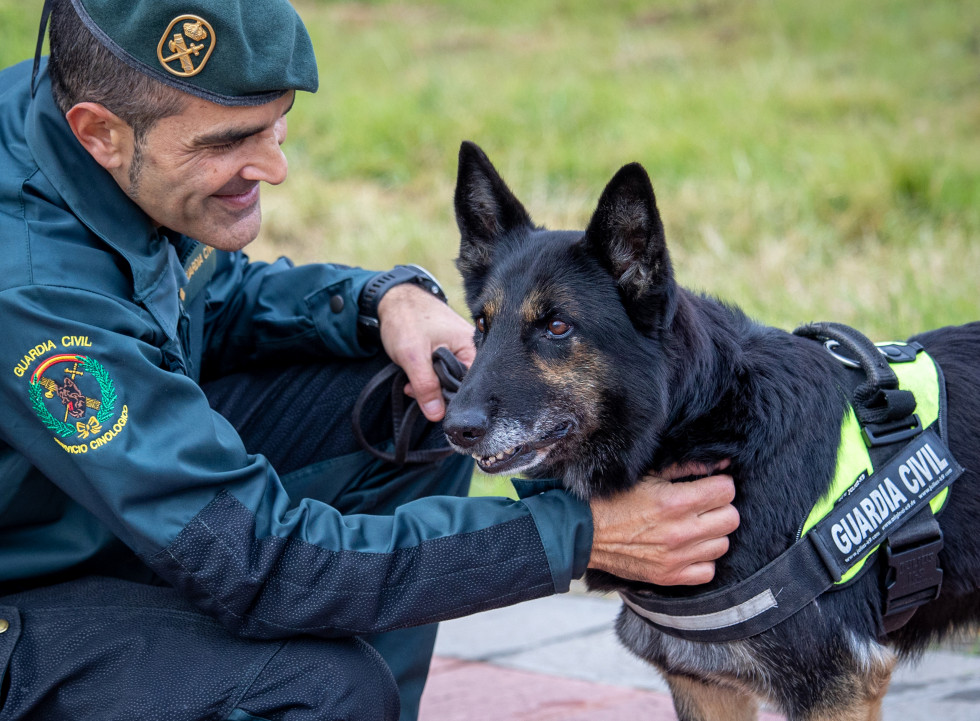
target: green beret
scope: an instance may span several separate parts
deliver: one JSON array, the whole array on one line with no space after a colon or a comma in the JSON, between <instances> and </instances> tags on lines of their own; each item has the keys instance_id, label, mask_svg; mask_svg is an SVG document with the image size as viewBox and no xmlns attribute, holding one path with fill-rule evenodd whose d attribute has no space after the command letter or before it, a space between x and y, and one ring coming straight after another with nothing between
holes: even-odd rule
<instances>
[{"instance_id":1,"label":"green beret","mask_svg":"<svg viewBox=\"0 0 980 721\"><path fill-rule=\"evenodd\" d=\"M302 21L287 0L70 0L81 20L97 39L122 61L170 86L222 105L257 105L269 102L291 89L315 92L318 86L317 66L310 38Z\"/></svg>"}]
</instances>

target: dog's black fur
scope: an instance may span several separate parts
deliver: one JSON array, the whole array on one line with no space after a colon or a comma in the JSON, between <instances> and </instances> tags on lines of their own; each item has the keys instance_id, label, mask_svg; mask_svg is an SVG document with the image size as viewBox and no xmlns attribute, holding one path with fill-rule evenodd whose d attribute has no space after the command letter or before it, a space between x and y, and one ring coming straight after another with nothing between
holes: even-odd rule
<instances>
[{"instance_id":1,"label":"dog's black fur","mask_svg":"<svg viewBox=\"0 0 980 721\"><path fill-rule=\"evenodd\" d=\"M477 323L477 357L448 410L444 428L458 450L475 455L484 471L559 477L583 499L610 494L635 484L646 469L662 469L675 462L731 460L741 523L709 586L656 590L685 596L723 586L753 574L793 543L797 529L832 479L846 400L835 378L839 364L817 343L752 321L735 307L676 285L652 188L646 172L637 163L623 167L608 184L586 231L550 231L536 226L477 145L462 144L455 204L461 239L459 261L467 302ZM879 643L881 595L874 570L844 590L828 593L773 629L743 641L720 644L687 642L663 635L624 608L617 629L625 645L666 673L681 720L753 718L759 695L797 719L876 718L895 656ZM980 362L980 322L915 336L942 367L947 382L950 451L967 470L952 487L950 500L940 518L946 540L940 559L946 575L940 598L924 607L889 640L900 654L912 653L956 630L980 623L980 535L974 531L980 514ZM593 589L610 590L638 585L591 570L586 578Z\"/></svg>"}]
</instances>

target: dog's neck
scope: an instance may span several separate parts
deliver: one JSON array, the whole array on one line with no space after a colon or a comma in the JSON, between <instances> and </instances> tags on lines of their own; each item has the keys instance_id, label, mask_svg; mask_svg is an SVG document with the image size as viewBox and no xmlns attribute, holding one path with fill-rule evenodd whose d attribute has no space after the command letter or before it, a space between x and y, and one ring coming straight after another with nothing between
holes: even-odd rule
<instances>
[{"instance_id":1,"label":"dog's neck","mask_svg":"<svg viewBox=\"0 0 980 721\"><path fill-rule=\"evenodd\" d=\"M737 383L745 365L743 349L763 329L751 321L739 310L710 297L696 294L678 286L676 311L662 339L663 349L672 370L667 427L681 426L716 409L725 395Z\"/></svg>"},{"instance_id":2,"label":"dog's neck","mask_svg":"<svg viewBox=\"0 0 980 721\"><path fill-rule=\"evenodd\" d=\"M658 469L677 461L694 460L710 462L726 458L736 459L745 452L745 428L763 408L786 406L786 397L801 392L769 383L772 365L809 366L818 349L797 342L789 333L751 321L740 309L713 298L678 287L677 309L660 342L670 368L667 419L658 431L655 452L650 460Z\"/></svg>"}]
</instances>

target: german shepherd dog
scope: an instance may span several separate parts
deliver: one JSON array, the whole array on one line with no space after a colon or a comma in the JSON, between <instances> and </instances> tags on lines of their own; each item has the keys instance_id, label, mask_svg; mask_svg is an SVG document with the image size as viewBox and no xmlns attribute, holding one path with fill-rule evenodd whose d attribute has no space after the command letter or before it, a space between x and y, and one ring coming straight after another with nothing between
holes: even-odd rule
<instances>
[{"instance_id":1,"label":"german shepherd dog","mask_svg":"<svg viewBox=\"0 0 980 721\"><path fill-rule=\"evenodd\" d=\"M640 164L625 165L606 186L586 231L552 231L536 226L481 150L467 141L460 150L455 208L461 239L458 265L475 325L477 355L447 413L443 428L455 450L473 455L482 471L558 478L581 499L606 496L637 483L645 471L692 460L710 465L730 458L741 522L710 584L696 588L656 588L658 594L684 596L719 588L750 576L793 544L798 529L833 477L846 400L835 379L838 363L820 344L752 321L734 306L680 287L675 281L651 182ZM948 446L966 472L954 483L940 519L946 542L939 558L946 577L939 598L919 609L910 622L881 643L881 593L875 573L866 573L845 589L826 593L771 629L743 640L715 643L686 641L659 632L624 605L616 623L619 638L630 650L665 674L681 721L755 719L760 697L796 720L877 719L895 661L980 620L980 493L980 322L928 332L915 337L945 372L948 395ZM589 588L605 591L645 587L598 571L587 572Z\"/></svg>"}]
</instances>

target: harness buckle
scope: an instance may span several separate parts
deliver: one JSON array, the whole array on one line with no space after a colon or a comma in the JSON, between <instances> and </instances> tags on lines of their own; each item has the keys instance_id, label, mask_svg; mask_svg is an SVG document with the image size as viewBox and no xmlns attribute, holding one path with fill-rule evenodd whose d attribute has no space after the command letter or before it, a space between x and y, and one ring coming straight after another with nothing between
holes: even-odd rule
<instances>
[{"instance_id":1,"label":"harness buckle","mask_svg":"<svg viewBox=\"0 0 980 721\"><path fill-rule=\"evenodd\" d=\"M889 540L884 545L886 564L885 570L883 620L886 633L890 633L904 625L920 606L938 598L942 586L943 572L939 564L938 554L943 548L943 534L936 523L935 533L931 538L904 548L896 549Z\"/></svg>"},{"instance_id":2,"label":"harness buckle","mask_svg":"<svg viewBox=\"0 0 980 721\"><path fill-rule=\"evenodd\" d=\"M899 343L877 344L878 350L887 358L890 363L896 363L915 362L918 352L925 350L919 342L912 341L907 343Z\"/></svg>"},{"instance_id":3,"label":"harness buckle","mask_svg":"<svg viewBox=\"0 0 980 721\"><path fill-rule=\"evenodd\" d=\"M923 431L919 415L913 413L910 417L888 423L867 423L862 425L861 433L866 445L870 448L902 442L913 438Z\"/></svg>"}]
</instances>

